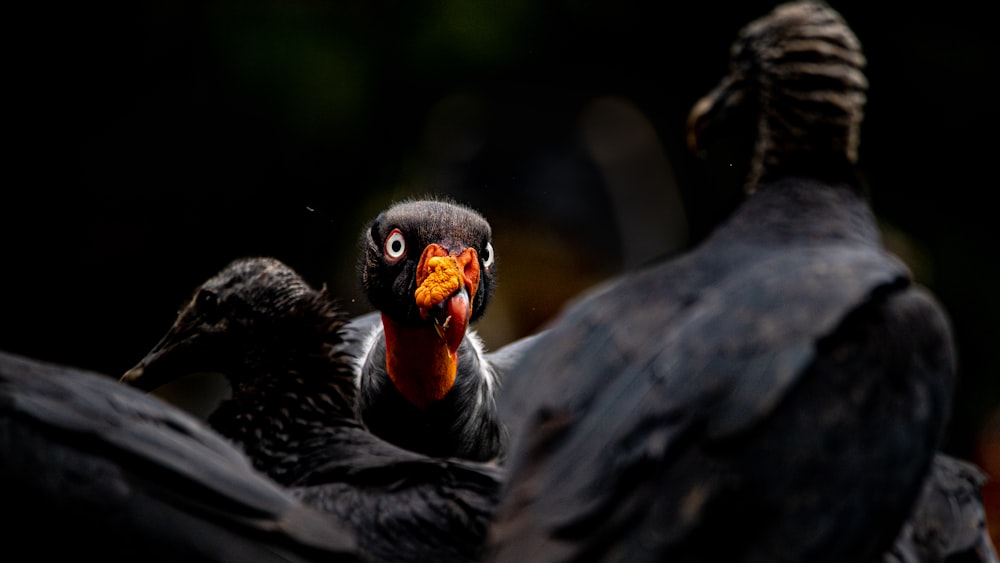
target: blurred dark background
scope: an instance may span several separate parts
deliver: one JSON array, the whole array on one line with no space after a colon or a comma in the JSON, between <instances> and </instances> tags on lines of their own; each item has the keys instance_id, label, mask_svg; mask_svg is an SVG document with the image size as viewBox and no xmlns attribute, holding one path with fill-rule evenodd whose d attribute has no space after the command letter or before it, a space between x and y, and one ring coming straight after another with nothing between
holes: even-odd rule
<instances>
[{"instance_id":1,"label":"blurred dark background","mask_svg":"<svg viewBox=\"0 0 1000 563\"><path fill-rule=\"evenodd\" d=\"M355 280L356 239L363 224L394 199L425 194L449 195L482 211L494 224L500 279L497 298L478 328L491 348L537 329L570 297L603 278L695 244L738 202L739 164L701 161L684 147L684 122L690 106L722 77L737 29L773 8L774 2L637 3L629 0L468 2L288 1L24 4L10 12L6 66L6 175L1 207L3 245L0 348L118 376L150 349L196 286L237 256L273 255L287 262L315 284L329 284L353 313L367 310ZM832 2L854 28L867 53L870 88L859 158L888 241L950 311L958 340L961 377L947 451L981 463L1000 481L998 343L1000 300L995 208L998 114L993 77L1000 51L992 20L978 10L982 4L960 0L921 8L907 3Z\"/></svg>"}]
</instances>

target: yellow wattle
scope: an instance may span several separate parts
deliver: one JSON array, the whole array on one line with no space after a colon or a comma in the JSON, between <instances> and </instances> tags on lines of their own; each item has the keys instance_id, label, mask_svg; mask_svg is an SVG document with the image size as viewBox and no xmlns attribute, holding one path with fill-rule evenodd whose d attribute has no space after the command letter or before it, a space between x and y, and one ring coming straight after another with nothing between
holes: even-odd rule
<instances>
[{"instance_id":1,"label":"yellow wattle","mask_svg":"<svg viewBox=\"0 0 1000 563\"><path fill-rule=\"evenodd\" d=\"M450 296L462 286L463 278L457 259L452 256L433 256L426 261L426 276L422 279L414 294L417 306L423 311L432 308Z\"/></svg>"}]
</instances>

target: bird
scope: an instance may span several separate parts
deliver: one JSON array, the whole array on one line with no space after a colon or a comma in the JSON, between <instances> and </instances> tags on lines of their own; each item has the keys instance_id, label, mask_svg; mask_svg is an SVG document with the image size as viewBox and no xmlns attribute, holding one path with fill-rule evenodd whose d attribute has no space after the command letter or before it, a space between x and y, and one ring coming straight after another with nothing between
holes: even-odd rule
<instances>
[{"instance_id":1,"label":"bird","mask_svg":"<svg viewBox=\"0 0 1000 563\"><path fill-rule=\"evenodd\" d=\"M938 451L934 458L930 474L924 483L923 490L911 516L904 525L894 545L883 557L883 563L942 563L964 561L970 563L998 563L999 559L988 528L982 489L988 477L976 464Z\"/></svg>"},{"instance_id":2,"label":"bird","mask_svg":"<svg viewBox=\"0 0 1000 563\"><path fill-rule=\"evenodd\" d=\"M238 445L260 470L279 483L288 485L315 468L310 465L323 463L324 443L311 438L313 432L323 437L330 428L358 425L354 411L357 391L341 384L341 380L353 380L350 359L339 345L346 316L338 304L326 291L314 291L295 270L275 258L256 257L234 260L197 287L158 342L120 377L121 382L146 392L153 391L193 373L219 373L230 383L229 397L219 402L205 418L210 427ZM290 434L289 424L295 424L295 432Z\"/></svg>"},{"instance_id":3,"label":"bird","mask_svg":"<svg viewBox=\"0 0 1000 563\"><path fill-rule=\"evenodd\" d=\"M486 357L486 347L470 325L483 316L497 286L497 265L490 224L481 213L450 198L429 196L397 200L363 226L359 239L358 278L364 294L380 320L354 347L360 392L358 407L362 420L372 432L401 447L429 455L484 461L504 457L507 434L496 409L495 398L501 376ZM367 320L359 326L373 326Z\"/></svg>"},{"instance_id":4,"label":"bird","mask_svg":"<svg viewBox=\"0 0 1000 563\"><path fill-rule=\"evenodd\" d=\"M358 550L352 531L338 518L314 509L254 469L243 453L196 418L164 402L121 384L108 375L0 350L0 484L5 514L5 550L18 556L46 559L88 556L103 561L198 562L368 562Z\"/></svg>"},{"instance_id":5,"label":"bird","mask_svg":"<svg viewBox=\"0 0 1000 563\"><path fill-rule=\"evenodd\" d=\"M905 263L885 248L857 166L859 134L867 88L861 44L841 15L825 3L806 1L784 3L742 28L732 46L729 74L691 109L687 138L696 151L727 122L755 125L755 146L742 202L705 238L682 253L608 279L566 303L539 340L515 364L497 399L510 435L505 486L488 537L483 561L676 561L812 561L873 561L889 550L916 500L944 436L954 391L956 362L951 320L931 290L917 283Z\"/></svg>"},{"instance_id":6,"label":"bird","mask_svg":"<svg viewBox=\"0 0 1000 563\"><path fill-rule=\"evenodd\" d=\"M411 561L470 562L479 556L504 475L499 463L430 456L402 448L372 433L361 421L356 408L358 389L348 338L358 335L347 327L349 318L325 285L316 290L290 266L274 257L259 256L235 259L196 288L165 334L120 380L125 384L147 392L194 373L218 372L228 380L233 392L206 416L209 426L230 440L252 460L255 468L286 488L302 503L347 522L362 554L375 561Z\"/></svg>"}]
</instances>

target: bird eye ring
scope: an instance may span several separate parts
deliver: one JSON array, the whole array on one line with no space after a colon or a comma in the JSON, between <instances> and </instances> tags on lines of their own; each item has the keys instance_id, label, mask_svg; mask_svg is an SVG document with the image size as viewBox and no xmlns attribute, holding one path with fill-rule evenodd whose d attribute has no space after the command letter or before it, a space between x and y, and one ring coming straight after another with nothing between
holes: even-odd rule
<instances>
[{"instance_id":1,"label":"bird eye ring","mask_svg":"<svg viewBox=\"0 0 1000 563\"><path fill-rule=\"evenodd\" d=\"M394 262L402 258L406 252L406 244L405 239L402 233L399 229L393 229L385 239L384 248L384 254L389 261Z\"/></svg>"},{"instance_id":2,"label":"bird eye ring","mask_svg":"<svg viewBox=\"0 0 1000 563\"><path fill-rule=\"evenodd\" d=\"M495 255L492 243L488 241L483 250L481 258L482 258L484 268L488 268L491 267L494 261Z\"/></svg>"}]
</instances>

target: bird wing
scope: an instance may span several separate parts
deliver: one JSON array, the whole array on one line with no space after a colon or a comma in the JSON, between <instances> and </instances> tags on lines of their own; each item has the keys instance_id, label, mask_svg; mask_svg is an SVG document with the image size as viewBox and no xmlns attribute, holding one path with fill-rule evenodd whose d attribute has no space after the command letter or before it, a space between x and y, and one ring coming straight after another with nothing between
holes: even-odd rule
<instances>
[{"instance_id":1,"label":"bird wing","mask_svg":"<svg viewBox=\"0 0 1000 563\"><path fill-rule=\"evenodd\" d=\"M842 321L883 291L908 286L909 275L903 263L869 246L806 245L742 260L730 252L707 260L697 254L609 284L570 308L523 358L510 382L501 399L515 444L509 464L511 489L505 503L513 508L511 518L532 520L527 535L548 533L553 537L584 537L599 529L608 533L653 503L657 489L631 496L649 474L697 441L701 447L748 432L765 420L817 359L818 341L834 333ZM701 466L703 488L672 500L679 515L667 536L682 537L697 520L698 509L716 494L708 466ZM524 529L504 521L503 512L497 529ZM745 267L724 271L738 262ZM675 483L674 492L686 487Z\"/></svg>"},{"instance_id":2,"label":"bird wing","mask_svg":"<svg viewBox=\"0 0 1000 563\"><path fill-rule=\"evenodd\" d=\"M700 417L711 421L713 433L720 435L748 426L756 414L766 414L794 382L795 377L812 358L817 339L832 332L849 311L865 302L877 287L903 283L909 278L905 266L893 257L866 248L808 247L760 258L702 288L706 276L691 276L690 271L708 269L685 258L604 284L571 306L523 355L500 398L514 435L530 434L531 430L519 430L531 413L548 408L573 411L605 404L613 412L635 413L618 419L626 426L645 413L686 413L693 407L713 407L711 415L700 411ZM668 390L669 396L650 395L656 390Z\"/></svg>"},{"instance_id":3,"label":"bird wing","mask_svg":"<svg viewBox=\"0 0 1000 563\"><path fill-rule=\"evenodd\" d=\"M88 552L88 546L98 553L144 556L157 561L186 556L208 561L310 561L322 556L336 561L354 561L354 540L336 520L307 508L252 469L240 452L191 417L106 376L0 352L0 462L8 510L20 509L52 525L60 524L86 544L60 543L34 547ZM35 519L28 517L14 524L30 527Z\"/></svg>"}]
</instances>

